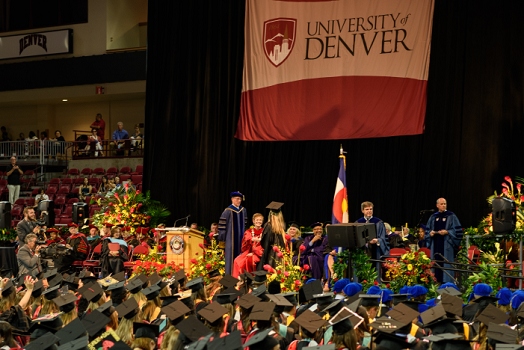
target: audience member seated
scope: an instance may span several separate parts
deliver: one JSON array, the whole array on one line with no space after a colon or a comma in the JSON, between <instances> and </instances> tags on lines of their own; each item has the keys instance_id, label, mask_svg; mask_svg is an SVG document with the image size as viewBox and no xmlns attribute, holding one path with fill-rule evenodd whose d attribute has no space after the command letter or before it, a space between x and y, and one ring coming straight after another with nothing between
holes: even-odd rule
<instances>
[{"instance_id":1,"label":"audience member seated","mask_svg":"<svg viewBox=\"0 0 524 350\"><path fill-rule=\"evenodd\" d=\"M140 130L139 124L136 124L135 127L135 134L130 137L131 141L131 151L133 151L137 148L141 148L142 144L142 140L144 137Z\"/></svg>"},{"instance_id":2,"label":"audience member seated","mask_svg":"<svg viewBox=\"0 0 524 350\"><path fill-rule=\"evenodd\" d=\"M88 153L95 154L93 155L98 158L99 152L101 156L103 156L102 147L102 142L101 138L97 134L97 129L92 128L94 129L91 130L91 135L89 135L87 143L85 150L86 154L90 154Z\"/></svg>"},{"instance_id":3,"label":"audience member seated","mask_svg":"<svg viewBox=\"0 0 524 350\"><path fill-rule=\"evenodd\" d=\"M323 236L323 224L318 222L311 225L314 234L305 238L304 242L301 246L302 251L300 259L301 261L301 266L309 265L311 276L316 279L320 279L323 277L324 261L326 247L328 246L328 240L327 236Z\"/></svg>"},{"instance_id":4,"label":"audience member seated","mask_svg":"<svg viewBox=\"0 0 524 350\"><path fill-rule=\"evenodd\" d=\"M61 135L61 131L56 129L55 133L55 137L54 139L50 139L50 141L55 141L55 143L52 152L53 155L59 157L57 156L62 156L65 152L65 138Z\"/></svg>"},{"instance_id":5,"label":"audience member seated","mask_svg":"<svg viewBox=\"0 0 524 350\"><path fill-rule=\"evenodd\" d=\"M100 243L101 238L99 234L99 229L95 225L89 224L89 235L87 238L87 240L92 250L98 243Z\"/></svg>"},{"instance_id":6,"label":"audience member seated","mask_svg":"<svg viewBox=\"0 0 524 350\"><path fill-rule=\"evenodd\" d=\"M49 196L46 194L44 189L42 188L39 194L35 196L35 204L37 207L39 203L44 200L49 200Z\"/></svg>"},{"instance_id":7,"label":"audience member seated","mask_svg":"<svg viewBox=\"0 0 524 350\"><path fill-rule=\"evenodd\" d=\"M118 121L117 125L118 129L113 132L112 139L110 146L116 155L124 155L124 150L126 147L126 142L129 142L129 135L127 131L123 128L123 123Z\"/></svg>"},{"instance_id":8,"label":"audience member seated","mask_svg":"<svg viewBox=\"0 0 524 350\"><path fill-rule=\"evenodd\" d=\"M102 196L105 196L109 189L108 186L108 180L107 176L103 176L101 179L101 182L97 193Z\"/></svg>"},{"instance_id":9,"label":"audience member seated","mask_svg":"<svg viewBox=\"0 0 524 350\"><path fill-rule=\"evenodd\" d=\"M46 245L57 244L66 244L66 241L59 236L59 232L58 229L54 228L50 228L45 232L47 233L46 236L48 238L46 241Z\"/></svg>"},{"instance_id":10,"label":"audience member seated","mask_svg":"<svg viewBox=\"0 0 524 350\"><path fill-rule=\"evenodd\" d=\"M92 191L92 187L89 183L88 178L84 178L83 183L80 187L79 190L79 200L81 201L85 201L86 197L91 195Z\"/></svg>"},{"instance_id":11,"label":"audience member seated","mask_svg":"<svg viewBox=\"0 0 524 350\"><path fill-rule=\"evenodd\" d=\"M71 236L67 239L66 246L70 251L70 253L61 257L61 258L56 261L55 266L57 267L59 272L63 272L68 271L71 273L75 272L71 264L75 261L85 260L89 253L89 245L86 236L82 233L78 232L78 225L75 223L70 223L68 224L70 235Z\"/></svg>"},{"instance_id":12,"label":"audience member seated","mask_svg":"<svg viewBox=\"0 0 524 350\"><path fill-rule=\"evenodd\" d=\"M111 230L111 237L102 239L102 251L100 259L101 263L102 273L103 276L113 275L122 271L124 271L124 262L128 260L128 245L122 238L122 232L120 227L114 226Z\"/></svg>"}]
</instances>

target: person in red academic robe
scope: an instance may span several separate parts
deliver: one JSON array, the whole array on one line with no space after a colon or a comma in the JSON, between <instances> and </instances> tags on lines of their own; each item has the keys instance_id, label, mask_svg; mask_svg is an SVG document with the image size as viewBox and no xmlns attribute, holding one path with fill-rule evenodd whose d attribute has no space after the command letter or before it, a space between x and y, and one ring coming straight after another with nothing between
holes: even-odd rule
<instances>
[{"instance_id":1,"label":"person in red academic robe","mask_svg":"<svg viewBox=\"0 0 524 350\"><path fill-rule=\"evenodd\" d=\"M239 275L247 271L251 272L255 271L262 255L264 250L260 243L263 230L262 225L264 218L262 214L256 213L252 218L254 226L245 231L241 245L241 254L234 259L234 264L232 274L233 277L238 278Z\"/></svg>"}]
</instances>

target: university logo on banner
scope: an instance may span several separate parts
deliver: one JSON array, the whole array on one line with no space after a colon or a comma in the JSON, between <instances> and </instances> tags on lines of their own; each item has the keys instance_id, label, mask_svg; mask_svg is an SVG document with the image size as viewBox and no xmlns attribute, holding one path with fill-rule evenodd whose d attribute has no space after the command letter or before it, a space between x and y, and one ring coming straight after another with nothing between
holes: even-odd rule
<instances>
[{"instance_id":1,"label":"university logo on banner","mask_svg":"<svg viewBox=\"0 0 524 350\"><path fill-rule=\"evenodd\" d=\"M250 141L326 140L385 137L422 134L424 127L434 0L246 0L244 66L240 116L235 137Z\"/></svg>"},{"instance_id":2,"label":"university logo on banner","mask_svg":"<svg viewBox=\"0 0 524 350\"><path fill-rule=\"evenodd\" d=\"M282 64L288 57L292 51L295 43L296 23L296 19L282 18L270 19L264 23L264 28L263 43L267 59L276 67Z\"/></svg>"}]
</instances>

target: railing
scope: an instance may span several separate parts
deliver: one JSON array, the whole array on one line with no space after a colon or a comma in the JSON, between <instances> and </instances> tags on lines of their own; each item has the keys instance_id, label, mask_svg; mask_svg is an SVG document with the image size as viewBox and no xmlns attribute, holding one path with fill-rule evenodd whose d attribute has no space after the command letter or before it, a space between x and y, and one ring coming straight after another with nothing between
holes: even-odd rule
<instances>
[{"instance_id":1,"label":"railing","mask_svg":"<svg viewBox=\"0 0 524 350\"><path fill-rule=\"evenodd\" d=\"M99 158L130 157L142 157L144 144L142 139L131 139L121 140L120 144L115 145L112 140L107 140L100 142L98 146L88 142L86 135L86 139L72 142L68 141L62 142L58 141L42 140L10 141L0 142L0 160L9 160L13 155L19 159L32 160L40 165L59 164L72 159Z\"/></svg>"}]
</instances>

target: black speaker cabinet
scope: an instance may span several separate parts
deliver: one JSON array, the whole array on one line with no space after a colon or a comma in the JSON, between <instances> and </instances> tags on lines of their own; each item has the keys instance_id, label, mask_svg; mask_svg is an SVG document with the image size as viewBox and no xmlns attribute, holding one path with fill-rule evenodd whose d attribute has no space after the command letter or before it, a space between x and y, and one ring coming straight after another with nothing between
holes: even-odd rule
<instances>
[{"instance_id":1,"label":"black speaker cabinet","mask_svg":"<svg viewBox=\"0 0 524 350\"><path fill-rule=\"evenodd\" d=\"M73 204L73 210L72 221L80 225L85 223L85 219L89 219L89 215L88 204L84 202L78 202Z\"/></svg>"},{"instance_id":2,"label":"black speaker cabinet","mask_svg":"<svg viewBox=\"0 0 524 350\"><path fill-rule=\"evenodd\" d=\"M493 232L496 234L511 233L515 229L516 219L516 209L515 202L509 199L501 197L495 197L492 202L492 212Z\"/></svg>"},{"instance_id":3,"label":"black speaker cabinet","mask_svg":"<svg viewBox=\"0 0 524 350\"><path fill-rule=\"evenodd\" d=\"M47 212L47 216L44 216L43 218L48 228L55 226L55 222L54 201L50 200L43 200L38 203L37 214L38 218L40 218L43 211Z\"/></svg>"},{"instance_id":4,"label":"black speaker cabinet","mask_svg":"<svg viewBox=\"0 0 524 350\"><path fill-rule=\"evenodd\" d=\"M7 201L3 201L1 202L0 203L0 228L10 228L11 226L11 203Z\"/></svg>"}]
</instances>

